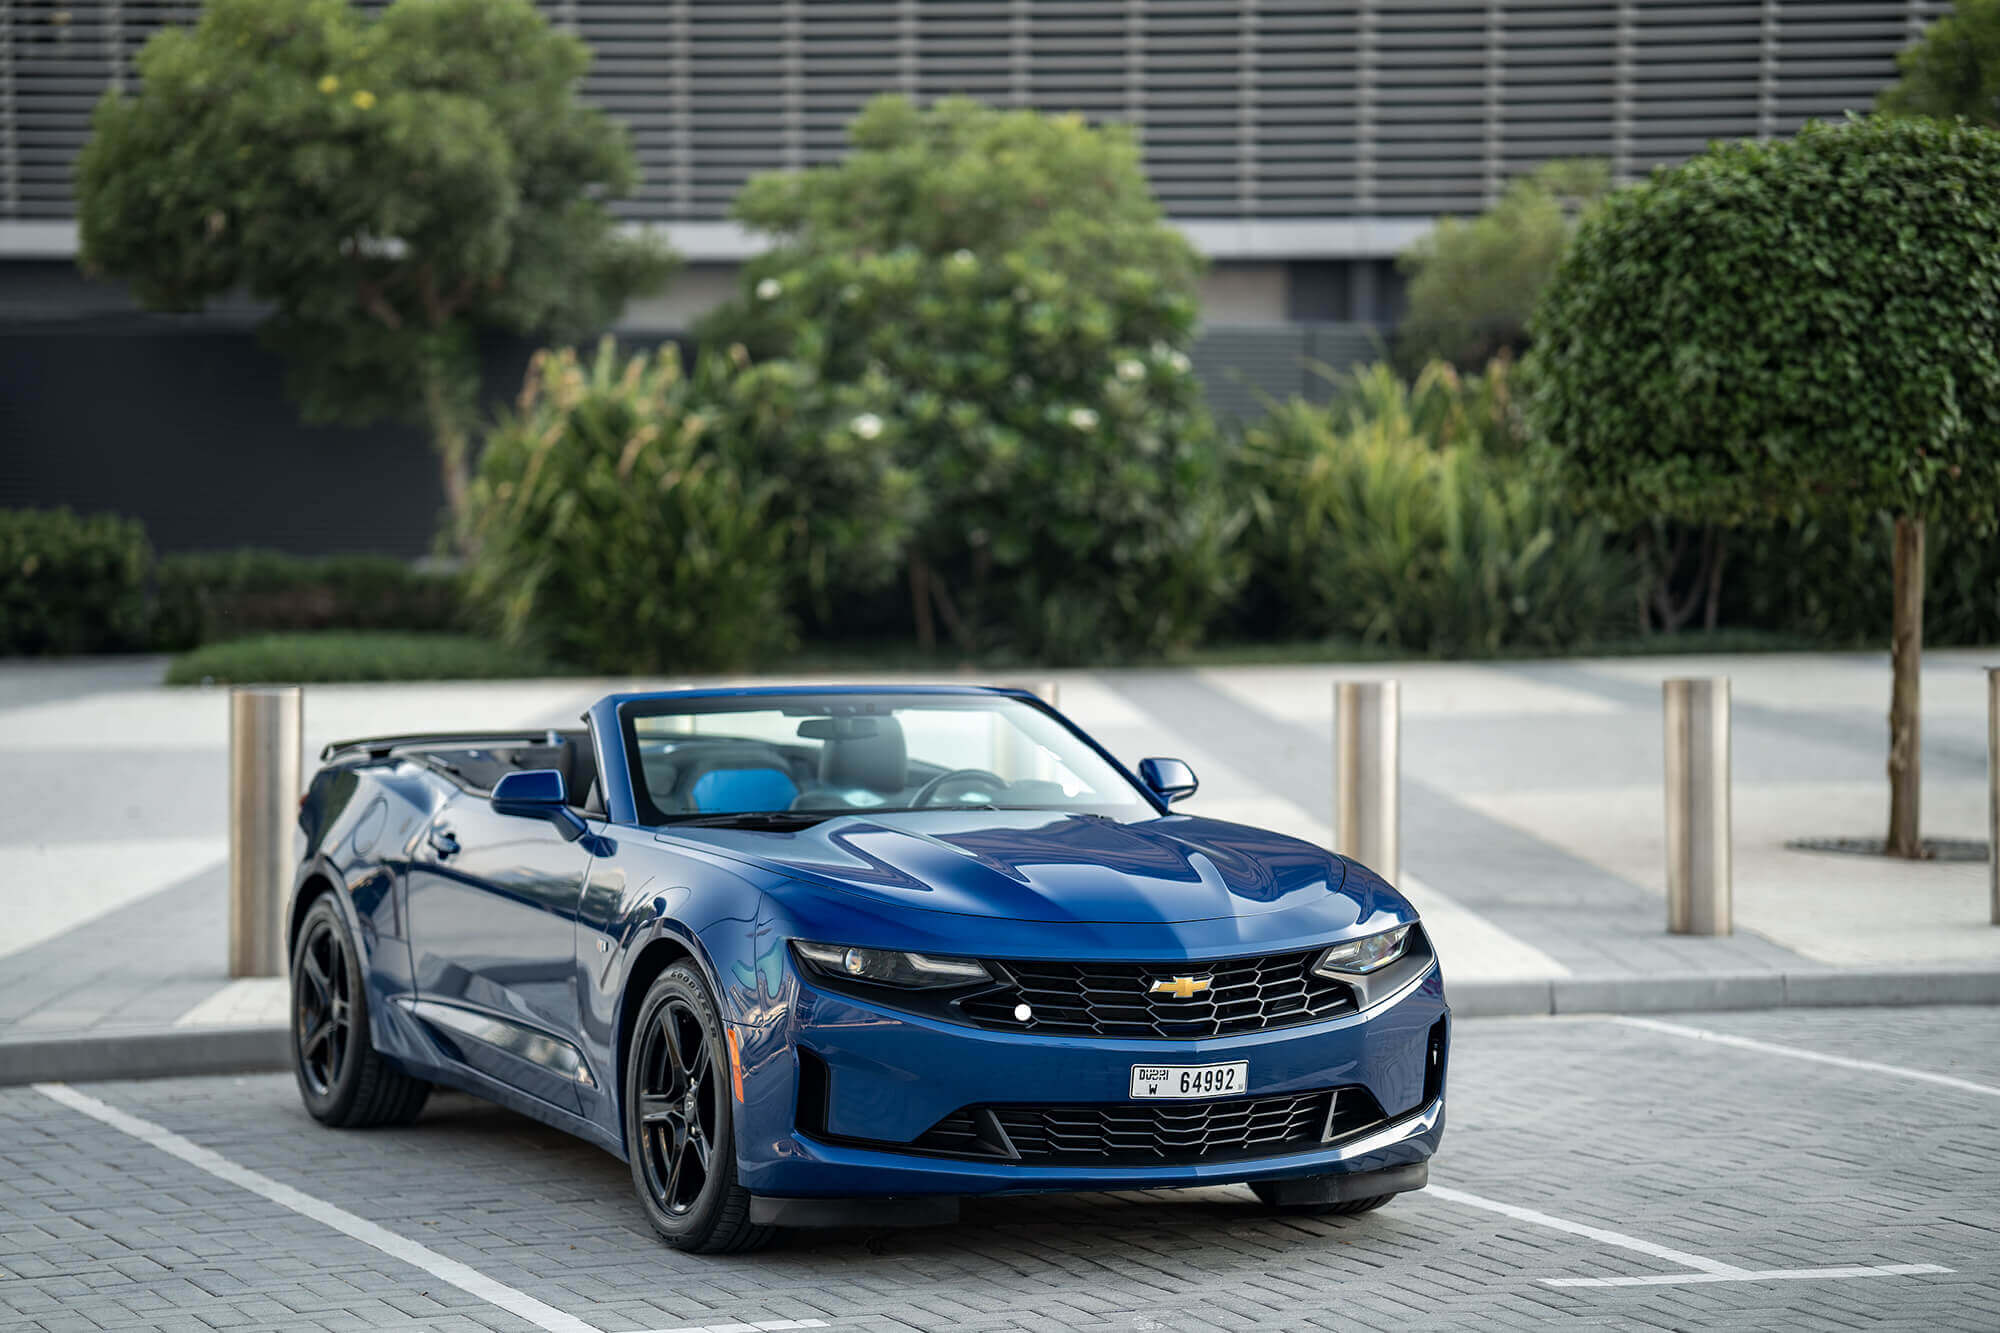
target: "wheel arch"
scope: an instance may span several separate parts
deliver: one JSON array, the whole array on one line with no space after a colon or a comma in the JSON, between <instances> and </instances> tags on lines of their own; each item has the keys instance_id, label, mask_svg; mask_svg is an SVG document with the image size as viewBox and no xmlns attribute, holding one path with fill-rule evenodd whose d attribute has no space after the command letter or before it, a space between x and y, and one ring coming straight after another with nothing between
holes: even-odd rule
<instances>
[{"instance_id":1,"label":"wheel arch","mask_svg":"<svg viewBox=\"0 0 2000 1333\"><path fill-rule=\"evenodd\" d=\"M366 939L357 913L341 888L342 878L322 859L316 858L307 862L300 870L287 915L285 942L285 956L288 970L305 917L315 902L324 897L332 897L360 953L365 976L368 961Z\"/></svg>"},{"instance_id":2,"label":"wheel arch","mask_svg":"<svg viewBox=\"0 0 2000 1333\"><path fill-rule=\"evenodd\" d=\"M680 961L692 961L705 979L720 1020L727 1027L728 1021L714 968L694 938L663 924L651 938L637 950L627 971L618 1006L613 1052L615 1062L614 1095L621 1127L624 1123L625 1071L633 1030L648 991L660 975Z\"/></svg>"}]
</instances>

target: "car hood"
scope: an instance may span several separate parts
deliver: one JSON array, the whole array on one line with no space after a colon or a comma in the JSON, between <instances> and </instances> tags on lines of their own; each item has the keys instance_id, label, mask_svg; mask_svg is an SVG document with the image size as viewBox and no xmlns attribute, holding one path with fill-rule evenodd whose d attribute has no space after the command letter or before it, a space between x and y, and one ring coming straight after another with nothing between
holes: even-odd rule
<instances>
[{"instance_id":1,"label":"car hood","mask_svg":"<svg viewBox=\"0 0 2000 1333\"><path fill-rule=\"evenodd\" d=\"M1169 816L1127 824L1096 816L1037 811L937 811L879 817L845 816L793 833L693 828L671 834L802 881L898 906L1013 921L1132 923L1170 923L1265 914L1304 906L1342 892L1347 863L1310 843L1246 826L1188 816Z\"/></svg>"}]
</instances>

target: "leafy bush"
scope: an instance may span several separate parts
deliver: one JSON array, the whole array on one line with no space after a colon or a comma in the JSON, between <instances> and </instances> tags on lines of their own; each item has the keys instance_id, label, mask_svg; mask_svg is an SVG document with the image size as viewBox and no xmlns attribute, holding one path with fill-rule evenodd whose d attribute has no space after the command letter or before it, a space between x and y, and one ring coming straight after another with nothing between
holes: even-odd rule
<instances>
[{"instance_id":1,"label":"leafy bush","mask_svg":"<svg viewBox=\"0 0 2000 1333\"><path fill-rule=\"evenodd\" d=\"M133 650L145 646L149 618L148 579L153 554L140 522L108 515L78 516L66 508L47 510L0 510L0 655L73 654Z\"/></svg>"},{"instance_id":2,"label":"leafy bush","mask_svg":"<svg viewBox=\"0 0 2000 1333\"><path fill-rule=\"evenodd\" d=\"M771 520L787 532L786 599L789 608L820 630L844 626L856 600L880 591L898 575L923 499L916 472L897 459L900 431L887 405L892 393L881 376L869 374L854 382L827 382L810 366L784 358L750 364L747 351L739 344L706 351L696 369L697 391L716 438L725 441L743 472L772 486Z\"/></svg>"},{"instance_id":3,"label":"leafy bush","mask_svg":"<svg viewBox=\"0 0 2000 1333\"><path fill-rule=\"evenodd\" d=\"M458 634L351 631L326 631L263 635L204 646L176 657L169 665L166 684L332 683L337 682L528 678L566 673L571 670L533 653L520 651L487 638Z\"/></svg>"},{"instance_id":4,"label":"leafy bush","mask_svg":"<svg viewBox=\"0 0 2000 1333\"><path fill-rule=\"evenodd\" d=\"M1288 636L1340 635L1400 653L1436 656L1491 656L1506 651L1557 651L1576 647L1613 630L1629 618L1634 595L1632 562L1597 521L1572 517L1540 476L1517 460L1493 457L1472 443L1437 446L1400 413L1342 419L1338 410L1294 398L1246 431L1244 463L1255 512L1256 574L1253 578Z\"/></svg>"},{"instance_id":5,"label":"leafy bush","mask_svg":"<svg viewBox=\"0 0 2000 1333\"><path fill-rule=\"evenodd\" d=\"M1479 375L1463 373L1444 360L1425 363L1412 378L1406 379L1387 363L1378 362L1344 374L1321 368L1334 388L1324 410L1336 428L1357 429L1374 423L1419 438L1433 448L1466 445L1500 457L1522 453L1526 440L1513 389L1513 361L1503 356L1494 358Z\"/></svg>"},{"instance_id":6,"label":"leafy bush","mask_svg":"<svg viewBox=\"0 0 2000 1333\"><path fill-rule=\"evenodd\" d=\"M538 650L603 671L713 670L740 667L788 643L791 626L784 599L789 533L779 519L780 482L746 472L734 443L720 429L717 377L733 373L719 357L699 384L683 375L675 347L621 361L607 338L588 367L572 351L540 352L531 365L518 410L490 432L472 494L474 554L469 591L512 647Z\"/></svg>"},{"instance_id":7,"label":"leafy bush","mask_svg":"<svg viewBox=\"0 0 2000 1333\"><path fill-rule=\"evenodd\" d=\"M158 646L176 650L259 632L342 629L441 631L457 628L461 620L462 580L456 574L422 571L400 558L381 555L300 556L246 548L237 551L168 554L160 558L157 569L158 601L152 638Z\"/></svg>"},{"instance_id":8,"label":"leafy bush","mask_svg":"<svg viewBox=\"0 0 2000 1333\"><path fill-rule=\"evenodd\" d=\"M847 424L851 433L893 440L904 466L921 474L929 507L914 538L910 574L920 642L934 615L963 652L1003 650L1053 661L1157 650L1193 640L1240 579L1229 550L1235 521L1221 490L1217 444L1186 354L1195 321L1198 257L1152 199L1132 139L1120 128L1089 129L1079 117L991 109L953 98L921 111L901 97L875 99L851 127L853 151L838 164L753 179L737 202L737 218L778 243L745 267L741 295L709 318L703 336L712 345L742 343L755 358L784 357L827 386L862 386L873 407Z\"/></svg>"},{"instance_id":9,"label":"leafy bush","mask_svg":"<svg viewBox=\"0 0 2000 1333\"><path fill-rule=\"evenodd\" d=\"M1894 524L1884 516L1858 520L1837 516L1798 518L1779 526L1735 534L1723 589L1723 621L1803 636L1818 643L1843 646L1877 641L1892 604L1891 563ZM1924 612L1926 640L1943 646L2000 644L2000 545L1959 527L1932 525L1926 542L1928 570Z\"/></svg>"}]
</instances>

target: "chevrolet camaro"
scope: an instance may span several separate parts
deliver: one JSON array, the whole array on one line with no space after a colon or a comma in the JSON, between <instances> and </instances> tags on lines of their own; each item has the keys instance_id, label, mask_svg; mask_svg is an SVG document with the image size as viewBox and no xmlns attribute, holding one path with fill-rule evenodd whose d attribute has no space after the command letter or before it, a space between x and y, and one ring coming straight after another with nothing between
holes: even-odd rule
<instances>
[{"instance_id":1,"label":"chevrolet camaro","mask_svg":"<svg viewBox=\"0 0 2000 1333\"><path fill-rule=\"evenodd\" d=\"M586 1139L629 1162L640 1207L668 1243L697 1252L752 1249L783 1227L949 1221L964 1195L1245 1184L1270 1208L1358 1214L1423 1185L1443 1128L1449 1018L1438 961L1411 904L1365 866L1291 837L1171 810L1197 786L1185 762L1147 758L1130 771L1061 714L1024 691L977 687L708 688L612 695L591 706L578 730L390 736L329 745L300 808L305 850L288 914L293 1057L306 1109L332 1127L409 1122L436 1084L477 1094Z\"/></svg>"}]
</instances>

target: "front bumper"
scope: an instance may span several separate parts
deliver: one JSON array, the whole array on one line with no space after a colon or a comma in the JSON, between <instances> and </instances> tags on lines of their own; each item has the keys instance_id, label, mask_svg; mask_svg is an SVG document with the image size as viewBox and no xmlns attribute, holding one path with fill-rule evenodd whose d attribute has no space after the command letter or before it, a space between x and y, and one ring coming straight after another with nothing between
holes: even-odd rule
<instances>
[{"instance_id":1,"label":"front bumper","mask_svg":"<svg viewBox=\"0 0 2000 1333\"><path fill-rule=\"evenodd\" d=\"M1438 1146L1444 1123L1444 1037L1449 1015L1436 965L1404 990L1375 1007L1315 1024L1214 1039L1183 1041L1062 1037L993 1031L896 1011L801 984L786 1020L764 1029L742 1029L745 1089L739 1125L741 1183L754 1195L811 1198L907 1196L1176 1187L1382 1170L1426 1162ZM974 1158L917 1151L912 1143L955 1111L992 1105L1130 1106L1129 1075L1134 1064L1211 1064L1247 1061L1246 1097L1255 1098L1359 1086L1381 1106L1383 1120L1330 1142L1292 1143L1274 1154L1110 1165L1070 1157L1058 1162ZM1433 1035L1441 1047L1433 1068Z\"/></svg>"}]
</instances>

